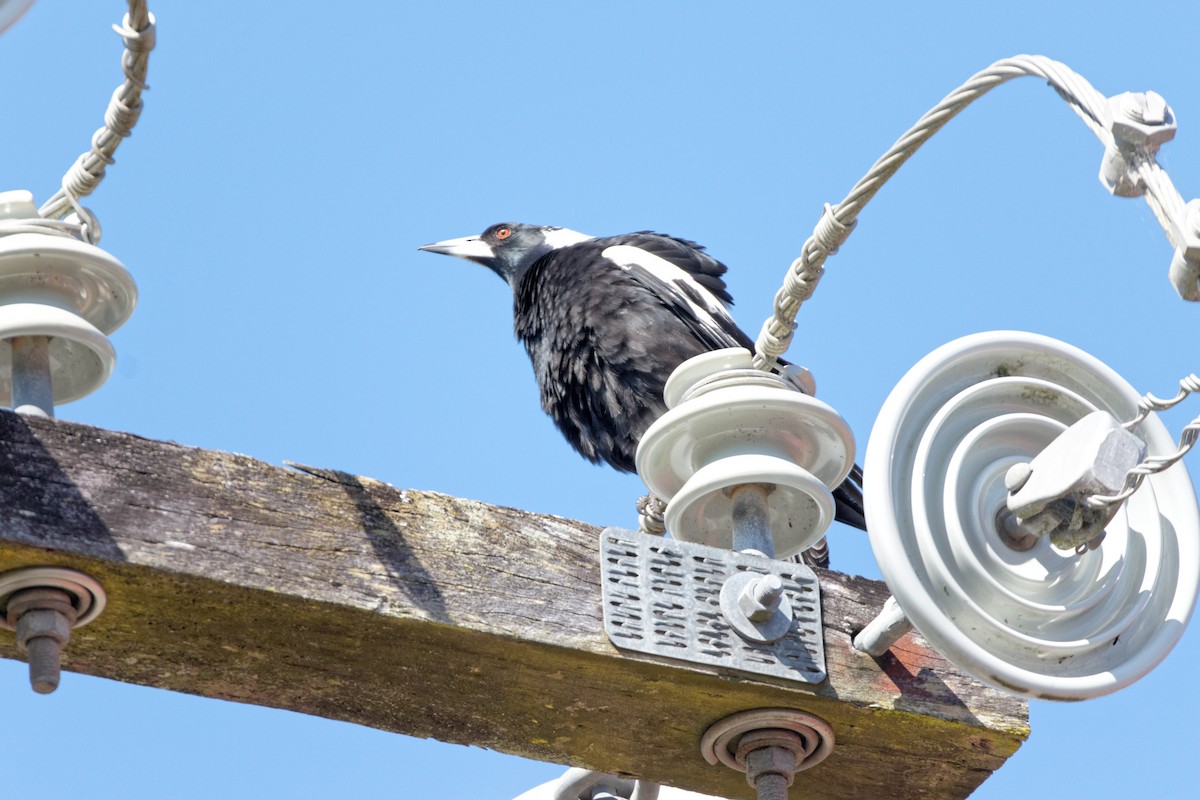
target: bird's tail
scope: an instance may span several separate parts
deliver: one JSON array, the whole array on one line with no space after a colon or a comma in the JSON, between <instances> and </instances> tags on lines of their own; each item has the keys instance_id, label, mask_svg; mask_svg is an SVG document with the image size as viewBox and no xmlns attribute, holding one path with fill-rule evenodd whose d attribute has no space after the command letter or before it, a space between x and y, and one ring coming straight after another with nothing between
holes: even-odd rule
<instances>
[{"instance_id":1,"label":"bird's tail","mask_svg":"<svg viewBox=\"0 0 1200 800\"><path fill-rule=\"evenodd\" d=\"M830 564L830 552L827 537L822 536L820 540L798 555L793 558L798 562L813 567L829 568Z\"/></svg>"},{"instance_id":2,"label":"bird's tail","mask_svg":"<svg viewBox=\"0 0 1200 800\"><path fill-rule=\"evenodd\" d=\"M833 492L835 503L835 519L839 522L849 525L863 531L867 531L864 508L862 489L862 469L855 463L846 479Z\"/></svg>"}]
</instances>

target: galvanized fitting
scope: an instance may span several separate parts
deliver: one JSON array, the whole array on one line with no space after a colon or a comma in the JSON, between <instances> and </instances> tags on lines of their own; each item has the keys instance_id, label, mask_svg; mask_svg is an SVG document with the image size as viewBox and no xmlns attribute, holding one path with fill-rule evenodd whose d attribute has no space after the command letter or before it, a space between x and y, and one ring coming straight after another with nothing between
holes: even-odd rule
<instances>
[{"instance_id":1,"label":"galvanized fitting","mask_svg":"<svg viewBox=\"0 0 1200 800\"><path fill-rule=\"evenodd\" d=\"M1177 220L1175 234L1176 249L1169 270L1169 278L1182 299L1190 301L1200 301L1200 200L1193 199L1187 203L1182 220Z\"/></svg>"},{"instance_id":2,"label":"galvanized fitting","mask_svg":"<svg viewBox=\"0 0 1200 800\"><path fill-rule=\"evenodd\" d=\"M1177 131L1177 125L1172 110L1163 97L1154 91L1142 92L1127 92L1108 98L1112 116L1112 134L1119 144L1140 148L1152 155L1165 143L1173 139Z\"/></svg>"},{"instance_id":3,"label":"galvanized fitting","mask_svg":"<svg viewBox=\"0 0 1200 800\"><path fill-rule=\"evenodd\" d=\"M865 626L853 639L855 649L877 658L881 656L904 635L913 629L913 625L893 596L889 596L878 615Z\"/></svg>"},{"instance_id":4,"label":"galvanized fitting","mask_svg":"<svg viewBox=\"0 0 1200 800\"><path fill-rule=\"evenodd\" d=\"M47 694L56 690L60 679L62 650L70 639L71 630L95 619L105 606L106 596L100 584L84 574L68 569L52 567L34 567L15 570L0 575L0 626L15 631L18 648L28 655L31 685L35 692Z\"/></svg>"},{"instance_id":5,"label":"galvanized fitting","mask_svg":"<svg viewBox=\"0 0 1200 800\"><path fill-rule=\"evenodd\" d=\"M783 584L781 579L775 574L760 576L747 585L738 596L738 608L753 622L764 622L770 619L786 600L783 594Z\"/></svg>"},{"instance_id":6,"label":"galvanized fitting","mask_svg":"<svg viewBox=\"0 0 1200 800\"><path fill-rule=\"evenodd\" d=\"M1100 175L1101 181L1113 195L1125 197L1142 196L1147 189L1136 176L1136 165L1141 161L1153 161L1161 145L1171 140L1175 135L1177 127L1173 113L1162 97L1154 92L1141 93L1125 93L1109 98L1111 121L1110 129L1113 139L1102 160Z\"/></svg>"},{"instance_id":7,"label":"galvanized fitting","mask_svg":"<svg viewBox=\"0 0 1200 800\"><path fill-rule=\"evenodd\" d=\"M1006 507L1017 518L1015 528L1001 518L1001 539L1021 543L1020 534L1049 538L1052 545L1070 551L1097 539L1120 508L1119 503L1095 508L1085 503L1089 496L1115 494L1124 487L1126 477L1145 457L1147 445L1106 411L1097 410L1081 418L1064 430L1027 464L1016 463L1005 473Z\"/></svg>"},{"instance_id":8,"label":"galvanized fitting","mask_svg":"<svg viewBox=\"0 0 1200 800\"><path fill-rule=\"evenodd\" d=\"M720 594L720 606L724 617L738 635L748 641L760 643L771 643L783 638L791 628L793 617L791 604L785 592L782 579L778 575L741 572L729 577L722 586Z\"/></svg>"},{"instance_id":9,"label":"galvanized fitting","mask_svg":"<svg viewBox=\"0 0 1200 800\"><path fill-rule=\"evenodd\" d=\"M602 604L605 632L613 644L623 650L716 667L723 672L736 672L815 684L826 679L819 582L811 569L800 563L768 559L714 547L609 527L600 536ZM761 581L766 574L780 580L780 607L786 599L792 619L777 623L766 621L767 638L782 635L768 643L757 626L738 605L746 584ZM774 579L768 579L761 595L752 588L747 603L760 596L769 602ZM736 630L729 619L745 621Z\"/></svg>"}]
</instances>

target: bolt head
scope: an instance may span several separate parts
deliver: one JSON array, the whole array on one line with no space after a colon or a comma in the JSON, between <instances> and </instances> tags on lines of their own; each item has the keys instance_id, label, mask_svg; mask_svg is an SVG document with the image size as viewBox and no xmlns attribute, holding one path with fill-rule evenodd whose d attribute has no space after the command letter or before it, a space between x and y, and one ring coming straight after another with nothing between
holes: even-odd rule
<instances>
[{"instance_id":1,"label":"bolt head","mask_svg":"<svg viewBox=\"0 0 1200 800\"><path fill-rule=\"evenodd\" d=\"M1005 476L1005 484L1006 488L1010 493L1014 493L1020 490L1027 482L1032 474L1032 468L1029 462L1020 462L1010 467Z\"/></svg>"}]
</instances>

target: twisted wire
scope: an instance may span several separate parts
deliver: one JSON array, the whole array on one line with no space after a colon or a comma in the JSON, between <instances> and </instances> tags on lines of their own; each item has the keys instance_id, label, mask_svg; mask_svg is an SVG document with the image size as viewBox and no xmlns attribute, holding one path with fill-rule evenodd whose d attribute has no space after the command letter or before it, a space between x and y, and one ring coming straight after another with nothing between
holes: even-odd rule
<instances>
[{"instance_id":1,"label":"twisted wire","mask_svg":"<svg viewBox=\"0 0 1200 800\"><path fill-rule=\"evenodd\" d=\"M1180 437L1178 448L1175 452L1164 456L1149 456L1127 473L1122 490L1112 495L1093 495L1086 498L1085 504L1093 508L1100 508L1122 502L1134 493L1148 476L1164 471L1179 461L1192 449L1200 435L1200 416L1184 427ZM1123 424L1124 429L1130 430L1140 423L1152 412L1166 410L1176 405L1192 393L1200 392L1200 377L1193 373L1182 379L1177 394L1173 397L1164 399L1148 393L1138 400L1138 411L1132 419Z\"/></svg>"},{"instance_id":2,"label":"twisted wire","mask_svg":"<svg viewBox=\"0 0 1200 800\"><path fill-rule=\"evenodd\" d=\"M1139 185L1144 189L1144 197L1159 223L1166 233L1173 246L1178 247L1183 243L1176 240L1179 234L1178 223L1182 223L1186 217L1186 204L1165 170L1152 158L1141 157L1136 159L1133 169Z\"/></svg>"},{"instance_id":3,"label":"twisted wire","mask_svg":"<svg viewBox=\"0 0 1200 800\"><path fill-rule=\"evenodd\" d=\"M104 125L93 134L90 149L79 156L63 177L61 189L45 202L37 213L44 218L57 219L79 210L79 199L92 193L104 176L106 167L114 162L114 155L122 140L129 136L139 117L143 106L141 96L148 87L145 82L150 52L155 47L155 25L153 15L148 11L145 0L128 0L129 10L120 24L112 27L124 40L125 50L122 60L122 68L125 78L113 93L104 116ZM98 229L93 220L83 222L93 238L98 239Z\"/></svg>"},{"instance_id":4,"label":"twisted wire","mask_svg":"<svg viewBox=\"0 0 1200 800\"><path fill-rule=\"evenodd\" d=\"M1131 430L1143 421L1150 413L1169 409L1183 401L1186 397L1195 392L1200 392L1200 377L1193 373L1180 380L1179 389L1175 396L1166 399L1160 398L1151 393L1146 393L1138 402L1138 413L1122 426L1127 430Z\"/></svg>"},{"instance_id":5,"label":"twisted wire","mask_svg":"<svg viewBox=\"0 0 1200 800\"><path fill-rule=\"evenodd\" d=\"M1062 64L1042 56L1020 55L998 61L973 76L924 115L887 151L855 185L840 203L827 205L812 235L803 245L801 255L790 265L782 287L775 297L773 314L764 324L756 344L754 366L759 369L770 369L787 348L795 329L795 319L801 305L812 295L824 272L823 264L848 237L855 227L858 214L882 187L922 145L968 105L997 86L1017 77L1031 76L1044 78L1083 120L1106 147L1114 143L1110 132L1111 116L1107 100L1083 78Z\"/></svg>"},{"instance_id":6,"label":"twisted wire","mask_svg":"<svg viewBox=\"0 0 1200 800\"><path fill-rule=\"evenodd\" d=\"M640 497L636 504L639 520L639 531L653 535L661 536L665 534L665 518L666 502L651 493Z\"/></svg>"}]
</instances>

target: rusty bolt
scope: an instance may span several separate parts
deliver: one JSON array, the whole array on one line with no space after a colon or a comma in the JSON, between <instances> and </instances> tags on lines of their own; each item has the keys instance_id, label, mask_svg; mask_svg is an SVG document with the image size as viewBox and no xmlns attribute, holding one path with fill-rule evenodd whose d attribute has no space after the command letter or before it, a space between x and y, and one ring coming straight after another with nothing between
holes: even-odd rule
<instances>
[{"instance_id":1,"label":"rusty bolt","mask_svg":"<svg viewBox=\"0 0 1200 800\"><path fill-rule=\"evenodd\" d=\"M7 621L15 628L18 648L28 654L31 685L35 692L46 694L53 692L59 684L62 650L70 638L70 632L78 615L68 592L54 588L29 588L16 592L9 600L7 606Z\"/></svg>"},{"instance_id":2,"label":"rusty bolt","mask_svg":"<svg viewBox=\"0 0 1200 800\"><path fill-rule=\"evenodd\" d=\"M747 782L756 789L759 800L786 800L788 787L792 785L797 768L807 755L804 738L794 732L781 729L765 729L744 734L738 742L736 758L745 765Z\"/></svg>"}]
</instances>

